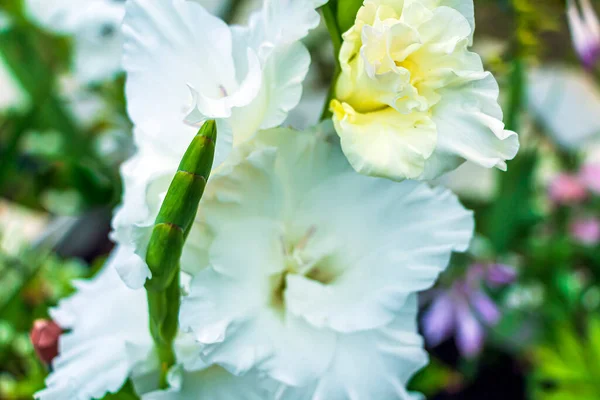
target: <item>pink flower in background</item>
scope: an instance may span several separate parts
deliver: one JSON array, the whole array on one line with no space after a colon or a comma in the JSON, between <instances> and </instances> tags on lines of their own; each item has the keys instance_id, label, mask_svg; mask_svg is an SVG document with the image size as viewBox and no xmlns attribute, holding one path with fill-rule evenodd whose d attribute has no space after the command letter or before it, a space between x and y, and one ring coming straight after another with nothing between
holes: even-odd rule
<instances>
[{"instance_id":1,"label":"pink flower in background","mask_svg":"<svg viewBox=\"0 0 600 400\"><path fill-rule=\"evenodd\" d=\"M595 245L600 243L600 219L596 218L590 218L584 219L577 220L571 224L570 229L572 237L581 243L587 245Z\"/></svg>"},{"instance_id":2,"label":"pink flower in background","mask_svg":"<svg viewBox=\"0 0 600 400\"><path fill-rule=\"evenodd\" d=\"M578 7L575 0L567 0L567 17L574 47L577 52L579 57L585 66L589 68L593 68L600 55L600 23L591 3L590 0L581 0L581 13Z\"/></svg>"},{"instance_id":3,"label":"pink flower in background","mask_svg":"<svg viewBox=\"0 0 600 400\"><path fill-rule=\"evenodd\" d=\"M564 205L578 203L586 199L587 195L587 190L580 178L578 176L567 174L558 174L549 185L549 197L554 203Z\"/></svg>"},{"instance_id":4,"label":"pink flower in background","mask_svg":"<svg viewBox=\"0 0 600 400\"><path fill-rule=\"evenodd\" d=\"M582 167L580 173L580 179L587 189L593 193L600 194L600 164L589 164Z\"/></svg>"},{"instance_id":5,"label":"pink flower in background","mask_svg":"<svg viewBox=\"0 0 600 400\"><path fill-rule=\"evenodd\" d=\"M423 317L423 332L427 343L431 346L436 346L454 335L456 345L461 355L467 358L472 358L478 355L483 348L486 336L486 328L497 325L501 317L501 313L494 301L486 293L483 286L496 287L508 285L516 279L516 270L512 267L501 264L484 265L475 263L469 270L464 278L455 282L451 287L444 290L435 291L435 297L430 306Z\"/></svg>"}]
</instances>

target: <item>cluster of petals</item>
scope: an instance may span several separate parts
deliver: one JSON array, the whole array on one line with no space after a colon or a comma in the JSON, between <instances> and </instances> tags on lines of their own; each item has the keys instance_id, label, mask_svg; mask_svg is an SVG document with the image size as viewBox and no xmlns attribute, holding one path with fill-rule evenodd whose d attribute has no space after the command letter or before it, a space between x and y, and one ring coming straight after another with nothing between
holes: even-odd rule
<instances>
[{"instance_id":1,"label":"cluster of petals","mask_svg":"<svg viewBox=\"0 0 600 400\"><path fill-rule=\"evenodd\" d=\"M217 119L218 135L214 166L218 166L229 154L233 145L247 141L257 130L275 127L282 123L290 110L298 104L302 91L302 82L308 71L310 60L309 52L299 40L320 22L315 9L326 0L303 0L265 1L263 9L251 15L248 25L231 27L205 10L199 3L185 0L170 0L158 2L151 0L130 0L128 4L123 30L125 35L124 66L128 77L126 87L129 114L135 125L134 136L139 152L121 167L125 188L123 205L115 217L113 239L125 245L133 244L135 252L130 262L119 268L119 273L130 287L140 288L151 273L143 261L149 236L163 197L187 147L204 119Z\"/></svg>"},{"instance_id":2,"label":"cluster of petals","mask_svg":"<svg viewBox=\"0 0 600 400\"><path fill-rule=\"evenodd\" d=\"M471 358L478 356L483 349L487 334L486 329L498 324L502 316L500 309L494 301L487 295L487 289L497 289L511 284L517 278L517 271L514 267L503 264L475 264L470 266L465 276L455 281L448 289L435 289L431 293L434 297L429 308L423 317L423 332L428 344L433 347L454 336L457 348L464 357Z\"/></svg>"},{"instance_id":3,"label":"cluster of petals","mask_svg":"<svg viewBox=\"0 0 600 400\"><path fill-rule=\"evenodd\" d=\"M255 369L286 385L282 391L282 398L293 398L295 392L315 399L410 398L405 388L409 378L427 362L416 326L417 307L415 293L430 287L447 264L452 251L466 251L473 232L472 213L464 209L449 191L413 181L397 183L386 179L366 177L354 171L339 148L332 127L326 123L315 130L300 132L285 128L259 132L252 141L235 149L232 157L221 170L216 171L200 205L199 214L186 245L191 248L181 267L193 276L188 296L184 297L180 317L181 329L189 329L201 345L201 359L218 364L239 376Z\"/></svg>"},{"instance_id":4,"label":"cluster of petals","mask_svg":"<svg viewBox=\"0 0 600 400\"><path fill-rule=\"evenodd\" d=\"M344 34L344 40L339 57L342 72L336 85L336 97L331 103L336 129L341 139L341 145L350 162L357 171L368 175L385 177L396 180L411 179L431 179L454 169L464 161L468 160L488 168L496 167L506 170L506 162L516 155L519 145L517 134L506 129L502 122L503 114L498 102L499 89L494 77L484 70L480 57L469 50L474 30L473 0L366 0L358 13L354 26Z\"/></svg>"}]
</instances>

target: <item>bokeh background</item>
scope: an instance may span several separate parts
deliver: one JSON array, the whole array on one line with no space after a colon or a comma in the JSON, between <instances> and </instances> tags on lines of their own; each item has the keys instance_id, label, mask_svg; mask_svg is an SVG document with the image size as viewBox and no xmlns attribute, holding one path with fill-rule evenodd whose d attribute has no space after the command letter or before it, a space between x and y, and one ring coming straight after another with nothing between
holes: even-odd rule
<instances>
[{"instance_id":1,"label":"bokeh background","mask_svg":"<svg viewBox=\"0 0 600 400\"><path fill-rule=\"evenodd\" d=\"M475 0L477 30L473 47L499 81L506 126L520 133L522 149L505 174L467 164L438 181L456 191L465 205L476 211L477 235L468 254L456 255L436 286L422 295L421 327L431 354L431 364L414 378L410 386L432 399L505 399L574 400L600 399L600 67L600 26L595 20L600 4L572 1L571 6L589 6L586 20L568 19L565 0ZM55 346L48 309L75 290L74 280L93 276L111 251L110 220L122 192L118 166L134 152L123 87L125 79L119 68L121 39L119 28L123 2L112 0L114 11L82 13L84 0L0 0L0 399L29 399L43 384ZM327 30L322 26L305 39L314 59L300 106L289 116L288 124L300 128L316 123L332 76L333 64ZM250 0L198 0L228 22L243 22L259 2ZM112 399L134 399L126 387ZM580 32L574 39L569 27Z\"/></svg>"}]
</instances>

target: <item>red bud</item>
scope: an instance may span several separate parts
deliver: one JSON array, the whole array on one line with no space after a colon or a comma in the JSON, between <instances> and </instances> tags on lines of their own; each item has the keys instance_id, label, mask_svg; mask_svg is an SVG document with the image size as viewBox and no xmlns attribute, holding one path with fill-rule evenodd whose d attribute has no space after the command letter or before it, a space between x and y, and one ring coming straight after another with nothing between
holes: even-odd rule
<instances>
[{"instance_id":1,"label":"red bud","mask_svg":"<svg viewBox=\"0 0 600 400\"><path fill-rule=\"evenodd\" d=\"M49 365L58 353L58 342L59 338L62 333L62 329L54 321L50 320L39 319L34 321L32 329L30 333L30 339L33 345L37 355L41 361L47 365Z\"/></svg>"}]
</instances>

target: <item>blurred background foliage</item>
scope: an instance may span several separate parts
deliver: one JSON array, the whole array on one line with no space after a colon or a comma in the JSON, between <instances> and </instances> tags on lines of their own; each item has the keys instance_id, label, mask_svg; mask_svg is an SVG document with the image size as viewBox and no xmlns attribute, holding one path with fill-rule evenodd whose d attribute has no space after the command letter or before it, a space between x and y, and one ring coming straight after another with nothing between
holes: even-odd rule
<instances>
[{"instance_id":1,"label":"blurred background foliage","mask_svg":"<svg viewBox=\"0 0 600 400\"><path fill-rule=\"evenodd\" d=\"M597 65L583 65L570 40L564 0L475 0L477 29L474 48L499 81L506 125L521 134L522 150L505 173L464 166L439 181L457 192L466 206L475 210L478 234L469 254L456 255L437 286L422 296L422 328L431 353L431 363L410 384L431 399L519 399L560 400L600 398L600 74ZM108 238L112 209L118 205L121 193L119 166L132 152L131 126L125 111L123 74L92 83L80 81L74 71L75 36L42 28L29 16L20 0L0 0L0 399L26 399L41 388L49 367L38 358L28 335L36 319L49 318L48 309L74 290L73 280L93 276L112 247ZM287 122L299 128L317 121L334 68L327 31L322 26L305 40L314 58L301 104ZM222 1L218 11L227 21L242 21L259 2L252 0ZM108 399L134 399L129 385Z\"/></svg>"}]
</instances>

